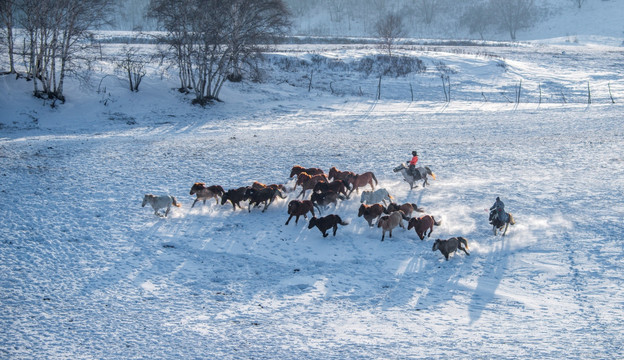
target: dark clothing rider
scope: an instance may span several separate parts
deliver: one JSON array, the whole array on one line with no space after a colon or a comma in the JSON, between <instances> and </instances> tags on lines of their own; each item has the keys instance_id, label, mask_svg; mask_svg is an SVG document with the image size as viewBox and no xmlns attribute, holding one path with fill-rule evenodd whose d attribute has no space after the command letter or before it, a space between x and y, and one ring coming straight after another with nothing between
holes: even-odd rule
<instances>
[{"instance_id":1,"label":"dark clothing rider","mask_svg":"<svg viewBox=\"0 0 624 360\"><path fill-rule=\"evenodd\" d=\"M491 224L494 219L494 218L498 218L498 220L504 223L505 223L507 219L507 215L504 210L504 204L500 199L498 196L494 204L490 209L490 220Z\"/></svg>"}]
</instances>

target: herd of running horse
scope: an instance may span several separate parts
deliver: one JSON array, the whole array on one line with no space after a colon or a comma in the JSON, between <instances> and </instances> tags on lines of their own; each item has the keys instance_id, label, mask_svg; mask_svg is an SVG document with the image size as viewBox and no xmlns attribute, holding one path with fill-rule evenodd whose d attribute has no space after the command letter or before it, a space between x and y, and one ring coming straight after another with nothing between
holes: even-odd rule
<instances>
[{"instance_id":1,"label":"herd of running horse","mask_svg":"<svg viewBox=\"0 0 624 360\"><path fill-rule=\"evenodd\" d=\"M190 195L196 195L192 208L201 200L205 205L207 200L215 199L216 203L223 205L229 201L235 211L237 206L242 209L241 202L248 202L247 211L264 204L263 213L277 198L286 199L285 192L292 192L301 187L299 194L288 203L288 216L286 226L294 216L296 225L302 215L306 220L309 212L312 216L308 224L309 230L316 226L326 238L328 233L331 228L335 237L339 225L349 225L334 213L322 217L322 208L326 208L332 204L337 205L339 200L349 199L354 191L358 194L360 189L370 185L371 191L362 191L358 217L363 217L371 227L376 226L382 229L382 242L387 232L392 238L392 230L397 227L405 228L403 221L407 221L407 231L413 228L421 240L431 236L434 227L442 224L431 215L411 216L416 213L425 211L412 203L397 204L385 188L374 189L378 182L374 174L370 172L359 174L349 171L341 171L332 166L327 175L321 168L306 168L296 165L291 169L290 178L297 177L293 189L287 189L285 184L276 184L266 185L256 181L252 185L226 190L220 185L207 186L200 181L191 186ZM450 254L460 250L469 256L467 239L461 237L454 237L445 240L435 239L432 251L439 250L448 261ZM181 207L175 196L145 194L142 206L150 204L156 215L160 216L159 209L166 209L164 214L166 218L172 206ZM424 180L423 187L427 185L427 175L435 176L428 167L420 168L413 175L405 170L405 166L395 168L395 172L401 171L412 189L415 180ZM509 223L513 224L513 216L511 222L503 223L493 223L494 235L498 229L505 234ZM309 200L305 194L311 190ZM316 217L315 209L318 211L320 217Z\"/></svg>"}]
</instances>

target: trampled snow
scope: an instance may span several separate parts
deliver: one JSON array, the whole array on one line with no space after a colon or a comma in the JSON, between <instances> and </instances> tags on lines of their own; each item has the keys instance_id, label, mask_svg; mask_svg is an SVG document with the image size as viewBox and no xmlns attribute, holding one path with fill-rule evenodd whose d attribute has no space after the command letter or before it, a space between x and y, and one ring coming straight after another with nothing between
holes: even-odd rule
<instances>
[{"instance_id":1,"label":"trampled snow","mask_svg":"<svg viewBox=\"0 0 624 360\"><path fill-rule=\"evenodd\" d=\"M30 97L31 83L8 76L0 77L0 195L3 205L0 215L0 326L0 357L10 359L53 358L95 359L174 358L230 359L461 358L622 358L624 307L622 264L624 164L622 48L600 45L532 43L518 46L414 48L399 51L425 60L427 72L383 80L381 100L374 99L378 78L324 68L315 70L313 91L308 92L307 69L271 72L271 82L227 84L221 102L201 109L173 89L177 80L151 72L137 93L131 93L108 65L87 87L71 82L67 91L68 102L54 108ZM266 212L241 210L209 201L191 208L190 186L197 181L233 188L257 182L295 185L289 175L292 165L374 172L380 184L400 202L414 202L443 222L422 242L414 232L398 228L381 243L381 231L356 215L360 203L358 194L322 212L339 214L348 224L326 239L304 219L286 226L287 204L299 191L271 205ZM421 164L430 166L438 178L412 190L392 169L409 158L412 150L418 150ZM517 222L504 237L492 235L487 210L499 195ZM174 195L182 205L164 219L140 204L145 193ZM456 253L448 260L432 249L433 240L461 236L468 239L470 256ZM351 63L377 50L365 46L317 49L317 54ZM436 63L451 67L451 103L445 103ZM297 48L270 54L267 64L276 68L270 58L306 53ZM508 102L522 79L521 103ZM587 103L588 82L593 90L591 105ZM616 102L612 104L606 85L611 87ZM416 95L410 99L410 83Z\"/></svg>"}]
</instances>

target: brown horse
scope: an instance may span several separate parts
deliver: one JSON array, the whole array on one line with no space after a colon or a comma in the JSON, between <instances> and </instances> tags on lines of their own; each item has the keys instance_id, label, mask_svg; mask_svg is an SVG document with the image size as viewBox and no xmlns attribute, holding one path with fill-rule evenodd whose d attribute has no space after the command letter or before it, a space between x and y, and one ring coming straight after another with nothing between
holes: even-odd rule
<instances>
[{"instance_id":1,"label":"brown horse","mask_svg":"<svg viewBox=\"0 0 624 360\"><path fill-rule=\"evenodd\" d=\"M302 189L301 193L296 197L305 197L305 192L308 190L313 190L317 183L322 182L327 182L327 179L324 174L310 175L306 173L301 173L298 177L297 181L295 185L301 185Z\"/></svg>"},{"instance_id":2,"label":"brown horse","mask_svg":"<svg viewBox=\"0 0 624 360\"><path fill-rule=\"evenodd\" d=\"M251 186L251 188L258 191L267 188L277 189L281 191L286 191L285 185L281 184L272 184L268 185L261 183L257 181L254 181Z\"/></svg>"},{"instance_id":3,"label":"brown horse","mask_svg":"<svg viewBox=\"0 0 624 360\"><path fill-rule=\"evenodd\" d=\"M414 228L417 234L421 240L424 240L425 235L428 229L429 231L427 237L431 237L430 236L433 230L433 226L439 226L441 223L441 221L436 221L433 216L429 215L425 215L418 218L413 217L409 221L408 226L408 230Z\"/></svg>"},{"instance_id":4,"label":"brown horse","mask_svg":"<svg viewBox=\"0 0 624 360\"><path fill-rule=\"evenodd\" d=\"M371 228L373 225L373 220L377 218L378 219L384 214L385 210L383 205L379 204L375 204L371 205L361 204L358 213L358 218L363 216L368 223Z\"/></svg>"},{"instance_id":5,"label":"brown horse","mask_svg":"<svg viewBox=\"0 0 624 360\"><path fill-rule=\"evenodd\" d=\"M348 175L357 175L353 172L349 171L341 171L336 168L337 167L332 167L331 169L330 167L328 179L341 180L347 180Z\"/></svg>"},{"instance_id":6,"label":"brown horse","mask_svg":"<svg viewBox=\"0 0 624 360\"><path fill-rule=\"evenodd\" d=\"M299 174L303 172L307 173L311 175L324 174L323 170L318 168L305 168L298 165L294 165L291 171L289 178L293 178L295 176L299 176Z\"/></svg>"},{"instance_id":7,"label":"brown horse","mask_svg":"<svg viewBox=\"0 0 624 360\"><path fill-rule=\"evenodd\" d=\"M205 183L197 182L192 187L190 191L190 195L196 194L196 198L191 207L193 207L199 201L203 200L204 206L207 199L215 198L216 204L220 203L218 197L222 197L225 192L223 188L219 185L213 185L206 188Z\"/></svg>"},{"instance_id":8,"label":"brown horse","mask_svg":"<svg viewBox=\"0 0 624 360\"><path fill-rule=\"evenodd\" d=\"M314 207L316 207L320 214L320 209L310 200L291 200L288 205L288 211L289 217L285 224L286 226L294 215L296 218L295 223L297 224L300 216L304 216L305 219L307 219L307 213L310 212L314 218L315 214L314 211Z\"/></svg>"},{"instance_id":9,"label":"brown horse","mask_svg":"<svg viewBox=\"0 0 624 360\"><path fill-rule=\"evenodd\" d=\"M402 210L407 218L411 217L412 213L415 211L420 212L424 212L423 208L418 208L416 203L405 203L401 205L393 202L388 205L388 206L384 212L384 213L388 214L394 211L398 210Z\"/></svg>"},{"instance_id":10,"label":"brown horse","mask_svg":"<svg viewBox=\"0 0 624 360\"><path fill-rule=\"evenodd\" d=\"M378 182L375 176L372 172L366 172L362 174L351 175L347 176L347 181L351 184L352 188L349 195L354 191L359 194L358 188L368 185L369 183L373 191ZM372 184L374 180L375 184Z\"/></svg>"}]
</instances>

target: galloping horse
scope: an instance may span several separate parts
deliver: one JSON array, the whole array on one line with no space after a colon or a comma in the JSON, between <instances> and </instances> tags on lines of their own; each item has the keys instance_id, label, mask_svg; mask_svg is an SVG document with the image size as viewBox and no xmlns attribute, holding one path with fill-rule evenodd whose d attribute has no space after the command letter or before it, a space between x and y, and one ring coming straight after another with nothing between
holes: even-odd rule
<instances>
[{"instance_id":1,"label":"galloping horse","mask_svg":"<svg viewBox=\"0 0 624 360\"><path fill-rule=\"evenodd\" d=\"M329 171L328 178L328 179L341 180L346 180L349 175L357 175L353 172L349 171L341 171L339 170L335 167L331 167Z\"/></svg>"},{"instance_id":2,"label":"galloping horse","mask_svg":"<svg viewBox=\"0 0 624 360\"><path fill-rule=\"evenodd\" d=\"M352 189L349 193L349 197L353 191L359 192L358 188L370 184L372 190L375 190L375 186L379 183L378 182L375 176L372 172L366 172L362 174L348 175L346 180L352 185ZM373 180L375 183L375 185L373 184Z\"/></svg>"},{"instance_id":3,"label":"galloping horse","mask_svg":"<svg viewBox=\"0 0 624 360\"><path fill-rule=\"evenodd\" d=\"M410 185L410 190L414 188L414 183L419 180L424 180L422 187L424 187L429 184L428 181L427 175L431 175L435 181L436 177L429 167L425 166L426 167L419 167L415 169L416 174L409 174L408 169L405 164L401 164L392 170L395 172L401 172L404 178Z\"/></svg>"},{"instance_id":4,"label":"galloping horse","mask_svg":"<svg viewBox=\"0 0 624 360\"><path fill-rule=\"evenodd\" d=\"M305 168L301 166L297 165L294 165L291 170L291 172L289 178L293 178L294 176L298 176L299 174L304 172L310 175L324 174L323 170L318 168Z\"/></svg>"},{"instance_id":5,"label":"galloping horse","mask_svg":"<svg viewBox=\"0 0 624 360\"><path fill-rule=\"evenodd\" d=\"M505 235L510 224L515 226L515 221L511 213L506 213L507 217L506 221L502 221L496 216L491 217L491 222L490 222L493 226L492 231L493 229L493 233L496 237L497 233L497 229L499 231L503 231L502 236L506 236ZM503 229L504 226L504 231Z\"/></svg>"},{"instance_id":6,"label":"galloping horse","mask_svg":"<svg viewBox=\"0 0 624 360\"><path fill-rule=\"evenodd\" d=\"M190 195L196 194L196 198L191 207L191 208L199 201L203 200L203 204L205 204L207 200L211 198L215 198L216 203L218 204L220 195L221 197L225 192L223 188L219 185L214 185L206 187L205 183L197 182L192 187L190 191Z\"/></svg>"}]
</instances>

